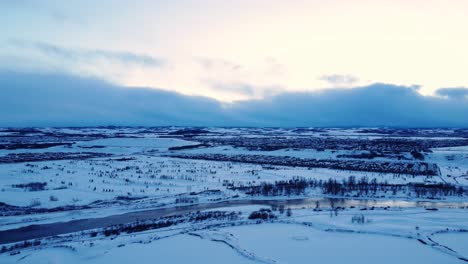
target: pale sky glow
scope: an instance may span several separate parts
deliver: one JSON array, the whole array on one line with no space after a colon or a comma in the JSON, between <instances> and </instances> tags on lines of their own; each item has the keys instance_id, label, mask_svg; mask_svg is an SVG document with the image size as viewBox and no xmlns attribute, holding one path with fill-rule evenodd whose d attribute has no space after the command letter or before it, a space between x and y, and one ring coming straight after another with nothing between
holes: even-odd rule
<instances>
[{"instance_id":1,"label":"pale sky glow","mask_svg":"<svg viewBox=\"0 0 468 264\"><path fill-rule=\"evenodd\" d=\"M447 0L443 1L420 0L366 1L361 0L269 1L252 0L224 1L220 0L152 1L33 1L0 1L0 69L30 72L56 72L95 77L113 82L120 85L154 87L190 95L202 95L226 102L263 97L287 91L309 91L338 87L347 88L379 82L401 85L421 85L420 93L427 95L442 87L468 87L468 1Z\"/></svg>"}]
</instances>

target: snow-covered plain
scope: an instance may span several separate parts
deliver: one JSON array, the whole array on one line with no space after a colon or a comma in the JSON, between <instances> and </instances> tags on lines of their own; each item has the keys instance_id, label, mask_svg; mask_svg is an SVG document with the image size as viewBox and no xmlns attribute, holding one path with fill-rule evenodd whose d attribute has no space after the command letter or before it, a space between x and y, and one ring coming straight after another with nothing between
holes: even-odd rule
<instances>
[{"instance_id":1,"label":"snow-covered plain","mask_svg":"<svg viewBox=\"0 0 468 264\"><path fill-rule=\"evenodd\" d=\"M51 238L39 237L33 241L41 241L40 245L11 249L17 242L5 244L6 250L0 254L0 263L132 263L137 257L138 263L374 263L463 263L468 256L468 231L467 196L416 196L410 192L380 192L375 195L352 197L325 194L319 189L306 189L305 193L282 195L273 197L253 196L231 186L255 186L294 179L321 180L335 179L341 181L351 176L360 179L364 177L380 184L406 185L411 184L451 184L459 189L468 187L468 146L437 147L423 153L425 162L438 164L439 174L431 176L314 168L174 158L174 154L203 154L287 156L305 159L363 161L358 155L373 153L365 150L301 148L284 148L272 150L250 149L236 146L216 144L218 138L305 138L369 140L374 139L460 141L466 137L449 130L432 130L415 132L415 136L398 136L398 132L387 135L380 132L364 132L359 129L327 129L313 130L226 128L189 129L169 127L156 129L136 128L66 128L62 129L48 128L30 132L0 131L0 144L63 142L68 144L43 148L16 147L0 148L0 156L7 157L12 154L71 153L87 152L108 154L108 156L88 159L65 159L0 163L0 202L5 204L0 217L0 232L27 226L103 217L158 208L171 208L195 204L209 206L217 202L271 199L276 203L260 205L213 206L203 212L214 211L240 212L239 218L231 221L211 219L192 223L183 215L184 222L172 226L141 232L107 236L102 233L106 226L96 229L97 235L92 237L89 230ZM284 211L276 205L289 199L320 198L324 197L344 198L343 208L328 204L314 205L285 203ZM409 152L382 153L368 160L392 163L402 160L407 163L422 162ZM262 208L269 210L277 217L271 219L249 219L249 214ZM377 206L346 203L346 199L365 199L380 201ZM415 201L450 203L449 207L435 203L417 205ZM353 223L354 219L364 219L362 223ZM286 215L289 207L292 215Z\"/></svg>"},{"instance_id":2,"label":"snow-covered plain","mask_svg":"<svg viewBox=\"0 0 468 264\"><path fill-rule=\"evenodd\" d=\"M465 233L454 231L466 226L467 217L464 209L457 209L438 212L430 212L419 209L412 209L392 211L377 210L363 213L369 222L362 224L352 223L351 217L362 212L356 209L349 209L332 215L327 211L317 212L310 210L298 209L289 217L277 212L279 219L269 222L248 222L243 218L233 227L213 222L195 224L134 234L105 237L101 235L91 238L86 235L77 235L54 240L44 240L43 245L30 249L21 250L21 254L11 256L7 254L0 254L0 263L129 263L136 258L142 263L152 263L151 261L178 263L309 263L312 259L323 263L419 263L427 261L431 263L463 263L460 259L467 250ZM257 209L250 206L231 208L244 214ZM453 233L431 235L437 231L451 229ZM431 241L450 247L449 250ZM443 219L450 219L445 224Z\"/></svg>"}]
</instances>

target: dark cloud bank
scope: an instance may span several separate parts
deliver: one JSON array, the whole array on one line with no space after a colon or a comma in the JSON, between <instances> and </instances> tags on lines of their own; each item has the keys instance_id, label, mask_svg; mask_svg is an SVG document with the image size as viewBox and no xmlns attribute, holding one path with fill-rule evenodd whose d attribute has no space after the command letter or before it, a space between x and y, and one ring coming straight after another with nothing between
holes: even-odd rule
<instances>
[{"instance_id":1,"label":"dark cloud bank","mask_svg":"<svg viewBox=\"0 0 468 264\"><path fill-rule=\"evenodd\" d=\"M468 127L468 101L466 88L444 88L436 93L442 97L424 97L411 87L378 84L350 89L340 89L302 93L285 93L262 100L238 102L226 107L215 100L203 97L184 96L177 93L147 88L121 87L98 80L87 79L64 75L49 75L2 72L0 76L0 126L85 126L108 125L137 125L150 126L173 125L204 126L326 126L337 127L366 126L425 127Z\"/></svg>"}]
</instances>

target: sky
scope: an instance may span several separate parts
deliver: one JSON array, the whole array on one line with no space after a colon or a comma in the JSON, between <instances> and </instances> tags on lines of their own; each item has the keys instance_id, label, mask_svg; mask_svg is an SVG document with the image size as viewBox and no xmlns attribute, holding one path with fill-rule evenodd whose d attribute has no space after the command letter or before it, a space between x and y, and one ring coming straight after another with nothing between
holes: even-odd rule
<instances>
[{"instance_id":1,"label":"sky","mask_svg":"<svg viewBox=\"0 0 468 264\"><path fill-rule=\"evenodd\" d=\"M467 114L468 60L468 2L463 0L370 0L291 0L287 1L265 0L176 0L166 1L132 0L69 0L26 0L0 1L0 95L11 100L12 107L2 110L0 125L55 124L79 124L80 113L84 116L95 107L110 114L90 123L100 124L116 122L113 112L120 112L110 104L96 103L87 106L82 98L80 112L74 110L77 120L48 119L40 122L33 110L19 109L20 100L36 98L16 92L26 88L37 90L39 95L58 100L67 93L80 92L84 97L92 92L72 82L101 87L106 93L116 88L111 94L148 92L154 97L153 106L140 113L128 102L133 115L142 123L220 124L229 119L232 124L307 125L339 125L468 126ZM217 114L205 121L180 113L179 119L169 115L163 123L159 118L162 110L157 107L163 94L185 100L207 102ZM324 101L333 105L344 100L352 108L370 112L360 117L342 108L327 112L317 107ZM402 97L388 105L361 106L356 103L370 104L380 93L385 94L386 89ZM425 109L417 113L429 115L412 117L409 113L398 119L402 112L409 111L406 97L416 100ZM314 113L315 119L284 115L279 109L297 112L302 107L301 113ZM371 116L372 111L381 113L380 121ZM51 90L53 78L62 85ZM352 103L344 99L363 95ZM307 102L296 104L292 101L307 98ZM375 107L384 107L388 113L376 111ZM15 116L23 116L23 122L13 120ZM354 120L339 118L351 114ZM22 82L24 78L31 78L27 84ZM442 119L440 112L449 115Z\"/></svg>"}]
</instances>

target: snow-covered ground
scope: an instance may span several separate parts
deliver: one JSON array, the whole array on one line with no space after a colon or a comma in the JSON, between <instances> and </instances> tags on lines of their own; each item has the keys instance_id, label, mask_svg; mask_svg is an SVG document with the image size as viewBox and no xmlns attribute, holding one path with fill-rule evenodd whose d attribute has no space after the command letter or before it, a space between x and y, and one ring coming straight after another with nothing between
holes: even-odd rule
<instances>
[{"instance_id":1,"label":"snow-covered ground","mask_svg":"<svg viewBox=\"0 0 468 264\"><path fill-rule=\"evenodd\" d=\"M247 220L245 216L261 207L255 206L240 206L223 209L242 212L242 217L231 226L214 221L177 226L143 232L106 237L102 235L91 237L87 235L77 234L72 237L44 240L42 245L26 249L21 249L19 255L0 254L0 263L129 263L136 258L142 263L162 262L185 263L309 263L313 260L322 263L422 263L461 263L468 250L465 234L458 231L468 229L466 209L450 209L435 212L422 209L414 209L362 211L358 209L347 209L337 213L327 210L317 212L310 209L295 209L290 217L273 210L279 219L269 221ZM363 215L365 219L364 223L353 223L352 218L357 215Z\"/></svg>"},{"instance_id":2,"label":"snow-covered ground","mask_svg":"<svg viewBox=\"0 0 468 264\"><path fill-rule=\"evenodd\" d=\"M454 250L465 256L468 256L468 233L464 233L453 232L449 233L444 233L438 234L433 236L433 240Z\"/></svg>"},{"instance_id":3,"label":"snow-covered ground","mask_svg":"<svg viewBox=\"0 0 468 264\"><path fill-rule=\"evenodd\" d=\"M0 131L0 144L23 143L64 142L68 144L46 148L13 147L0 149L0 158L11 154L74 153L88 152L109 154L108 157L0 163L0 199L1 205L0 232L32 225L52 224L72 220L111 217L126 213L191 205L208 205L219 202L258 200L273 200L291 209L292 217L275 206L263 205L244 205L215 207L203 211L226 211L241 212L240 218L233 221L210 220L192 223L187 221L170 227L108 237L101 234L103 226L96 229L99 235L90 236L85 229L68 237L64 235L54 238L39 237L42 244L0 253L0 263L130 263L136 260L140 263L434 263L462 263L468 256L468 195L435 197L436 202L451 202L451 206L419 204L414 201L434 201L424 196L418 197L408 192L378 192L375 196L360 197L323 194L322 189L307 189L304 193L274 196L251 196L246 192L231 186L256 186L294 179L321 180L335 179L340 182L354 175L357 180L365 177L378 183L395 185L448 183L458 188L468 188L468 146L438 147L424 153L424 160L415 159L410 152L392 153L367 159L358 157L370 151L346 149L286 148L269 151L212 143L200 145L210 139L229 138L263 138L278 137L292 139L299 137L334 138L360 140L380 139L431 140L464 140L463 134L450 135L456 131L440 129L415 132L415 136L398 136L399 131L387 135L378 130L340 129L297 130L292 129L208 128L202 130L170 127L166 128L65 128L61 129L49 128L28 132ZM300 167L177 158L169 157L175 154L259 155L320 160L394 162L424 162L438 164L439 175L429 176ZM288 199L321 199L325 197L349 199L370 199L369 204L352 202L318 206L302 203L287 203ZM249 214L267 207L277 218L264 221L248 219ZM375 209L372 205L374 200L380 201Z\"/></svg>"},{"instance_id":4,"label":"snow-covered ground","mask_svg":"<svg viewBox=\"0 0 468 264\"><path fill-rule=\"evenodd\" d=\"M29 252L24 255L9 257L0 254L0 262L5 263L57 264L66 263L130 263L148 264L153 263L214 263L256 263L244 258L224 245L201 240L198 238L186 235L180 235L172 237L147 243L152 240L147 237L143 236L139 239L147 239L142 243L138 243L122 244L128 243L126 239L117 239L113 241L101 241L92 246L88 243L79 244L81 243L72 244L74 247L60 247L50 248Z\"/></svg>"}]
</instances>

